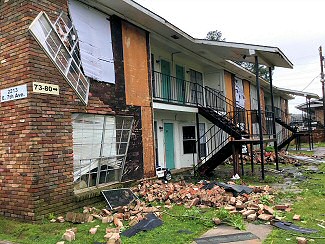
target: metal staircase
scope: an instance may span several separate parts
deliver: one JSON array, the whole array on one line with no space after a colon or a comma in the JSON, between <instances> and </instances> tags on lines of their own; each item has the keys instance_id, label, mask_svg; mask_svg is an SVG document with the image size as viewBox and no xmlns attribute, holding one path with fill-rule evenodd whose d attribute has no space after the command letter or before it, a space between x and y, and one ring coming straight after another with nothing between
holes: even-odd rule
<instances>
[{"instance_id":1,"label":"metal staircase","mask_svg":"<svg viewBox=\"0 0 325 244\"><path fill-rule=\"evenodd\" d=\"M247 132L243 131L240 127L236 126L227 116L228 115L221 114L217 111L207 107L199 107L198 109L199 114L201 115L223 130L230 135L239 140L242 136L242 134L247 134Z\"/></svg>"},{"instance_id":2,"label":"metal staircase","mask_svg":"<svg viewBox=\"0 0 325 244\"><path fill-rule=\"evenodd\" d=\"M282 149L282 148L286 147L286 151L291 141L297 138L298 134L297 129L291 126L285 121L282 119L284 116L284 112L280 110L280 112L276 113L275 122L279 124L283 127L282 130L277 133L278 150Z\"/></svg>"},{"instance_id":3,"label":"metal staircase","mask_svg":"<svg viewBox=\"0 0 325 244\"><path fill-rule=\"evenodd\" d=\"M236 148L238 149L242 144L246 144L244 140L251 137L249 130L250 126L248 118L248 111L244 108L223 96L220 92L214 90L208 87L203 87L205 98L205 104L198 103L198 113L210 121L214 124L207 132L196 141L202 145L202 141L208 138L204 143L207 152L204 156L199 158L198 162L195 167L196 171L201 175L207 174L213 170L231 156ZM226 108L232 111L225 112ZM219 105L223 103L223 107Z\"/></svg>"},{"instance_id":4,"label":"metal staircase","mask_svg":"<svg viewBox=\"0 0 325 244\"><path fill-rule=\"evenodd\" d=\"M278 150L279 150L287 146L286 151L291 141L295 139L297 135L296 135L295 131L290 130L286 128L282 128L282 130L277 133Z\"/></svg>"}]
</instances>

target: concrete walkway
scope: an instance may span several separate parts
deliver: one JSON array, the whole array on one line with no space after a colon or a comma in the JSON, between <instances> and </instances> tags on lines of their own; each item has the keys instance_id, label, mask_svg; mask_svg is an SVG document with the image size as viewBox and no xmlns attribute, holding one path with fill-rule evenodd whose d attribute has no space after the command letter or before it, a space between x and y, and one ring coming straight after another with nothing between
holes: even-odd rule
<instances>
[{"instance_id":1,"label":"concrete walkway","mask_svg":"<svg viewBox=\"0 0 325 244\"><path fill-rule=\"evenodd\" d=\"M221 237L225 235L242 234L255 235L258 238L242 241L222 242L220 243L239 244L261 244L271 232L272 230L272 226L263 224L259 225L251 224L253 223L249 223L245 226L247 227L245 231L241 231L236 229L233 227L225 225L220 225L216 228L210 230L197 239L192 243L201 244L218 243L213 240L213 237Z\"/></svg>"}]
</instances>

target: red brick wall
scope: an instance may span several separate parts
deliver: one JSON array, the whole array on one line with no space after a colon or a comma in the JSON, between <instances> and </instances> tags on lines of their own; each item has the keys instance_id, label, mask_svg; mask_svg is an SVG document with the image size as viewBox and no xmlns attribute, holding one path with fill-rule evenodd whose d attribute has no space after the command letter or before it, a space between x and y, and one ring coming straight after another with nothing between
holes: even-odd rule
<instances>
[{"instance_id":1,"label":"red brick wall","mask_svg":"<svg viewBox=\"0 0 325 244\"><path fill-rule=\"evenodd\" d=\"M65 0L53 0L49 1L43 0L10 0L5 3L0 0L0 89L23 84L28 84L28 97L24 99L0 103L0 214L7 216L33 220L52 212L61 212L78 207L73 191L73 178L72 125L71 116L72 112L83 112L112 114L112 110L95 97L90 97L89 105L86 107L81 104L70 87L28 31L28 26L41 10L45 11L53 20L62 10L66 11L67 5ZM33 81L55 84L60 86L60 96L32 93L32 85Z\"/></svg>"},{"instance_id":2,"label":"red brick wall","mask_svg":"<svg viewBox=\"0 0 325 244\"><path fill-rule=\"evenodd\" d=\"M312 138L314 143L323 142L325 142L324 130L322 129L317 129L312 131ZM300 141L304 143L308 143L309 141L309 136L307 135L303 136L301 136Z\"/></svg>"}]
</instances>

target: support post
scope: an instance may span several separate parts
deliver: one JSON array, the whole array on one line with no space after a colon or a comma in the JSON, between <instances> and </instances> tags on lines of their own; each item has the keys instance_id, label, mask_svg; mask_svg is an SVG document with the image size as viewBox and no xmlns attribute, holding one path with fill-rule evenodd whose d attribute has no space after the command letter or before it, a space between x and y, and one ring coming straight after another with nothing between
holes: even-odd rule
<instances>
[{"instance_id":1,"label":"support post","mask_svg":"<svg viewBox=\"0 0 325 244\"><path fill-rule=\"evenodd\" d=\"M310 105L310 98L308 97L306 97L307 107L307 114L308 130L308 136L309 150L311 150L311 120Z\"/></svg>"},{"instance_id":2,"label":"support post","mask_svg":"<svg viewBox=\"0 0 325 244\"><path fill-rule=\"evenodd\" d=\"M273 135L273 139L275 139L274 143L275 157L276 166L276 170L279 170L279 161L278 152L277 135L276 131L275 116L275 110L274 101L273 88L273 84L272 69L273 68L269 67L270 86L271 100L272 117Z\"/></svg>"},{"instance_id":3,"label":"support post","mask_svg":"<svg viewBox=\"0 0 325 244\"><path fill-rule=\"evenodd\" d=\"M200 147L200 138L199 123L199 115L200 114L196 113L196 126L197 142L198 142L197 145L197 163L199 163L201 159L200 154L201 156Z\"/></svg>"},{"instance_id":4,"label":"support post","mask_svg":"<svg viewBox=\"0 0 325 244\"><path fill-rule=\"evenodd\" d=\"M324 81L325 83L324 76L324 68L323 70L324 64L324 58L322 54L322 46L320 46L319 49L320 60L321 74L322 91L323 101L323 126L325 126L325 92ZM325 128L324 130L324 138L325 136Z\"/></svg>"},{"instance_id":5,"label":"support post","mask_svg":"<svg viewBox=\"0 0 325 244\"><path fill-rule=\"evenodd\" d=\"M233 175L235 176L237 172L236 157L235 155L236 153L235 143L233 141L232 146L233 160Z\"/></svg>"},{"instance_id":6,"label":"support post","mask_svg":"<svg viewBox=\"0 0 325 244\"><path fill-rule=\"evenodd\" d=\"M250 143L250 147L251 159L251 170L253 176L254 174L254 164L253 149L253 143Z\"/></svg>"},{"instance_id":7,"label":"support post","mask_svg":"<svg viewBox=\"0 0 325 244\"><path fill-rule=\"evenodd\" d=\"M261 86L260 88L259 69L259 65L258 56L255 56L255 71L257 88L257 92L258 108L258 115L259 133L260 144L261 158L261 165L262 177L263 181L265 179L264 164L264 144L262 126L262 120L261 105L260 92Z\"/></svg>"},{"instance_id":8,"label":"support post","mask_svg":"<svg viewBox=\"0 0 325 244\"><path fill-rule=\"evenodd\" d=\"M242 150L242 146L240 143L240 149L238 150L240 150L241 164L241 177L245 176L244 175L244 168L243 155Z\"/></svg>"},{"instance_id":9,"label":"support post","mask_svg":"<svg viewBox=\"0 0 325 244\"><path fill-rule=\"evenodd\" d=\"M312 127L312 123L311 108L311 103L310 98L311 100L310 96L308 99L308 103L309 117L309 139L310 137L309 142L309 146L311 151L313 148L313 140Z\"/></svg>"}]
</instances>

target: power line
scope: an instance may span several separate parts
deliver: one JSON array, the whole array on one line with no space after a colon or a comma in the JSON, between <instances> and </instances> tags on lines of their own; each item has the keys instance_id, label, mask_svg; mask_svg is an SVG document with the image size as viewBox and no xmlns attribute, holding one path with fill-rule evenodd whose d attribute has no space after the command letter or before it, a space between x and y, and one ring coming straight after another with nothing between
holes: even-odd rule
<instances>
[{"instance_id":1,"label":"power line","mask_svg":"<svg viewBox=\"0 0 325 244\"><path fill-rule=\"evenodd\" d=\"M303 91L311 85L314 80L320 76L320 74L319 74L309 82L307 86L303 89L301 90Z\"/></svg>"}]
</instances>

